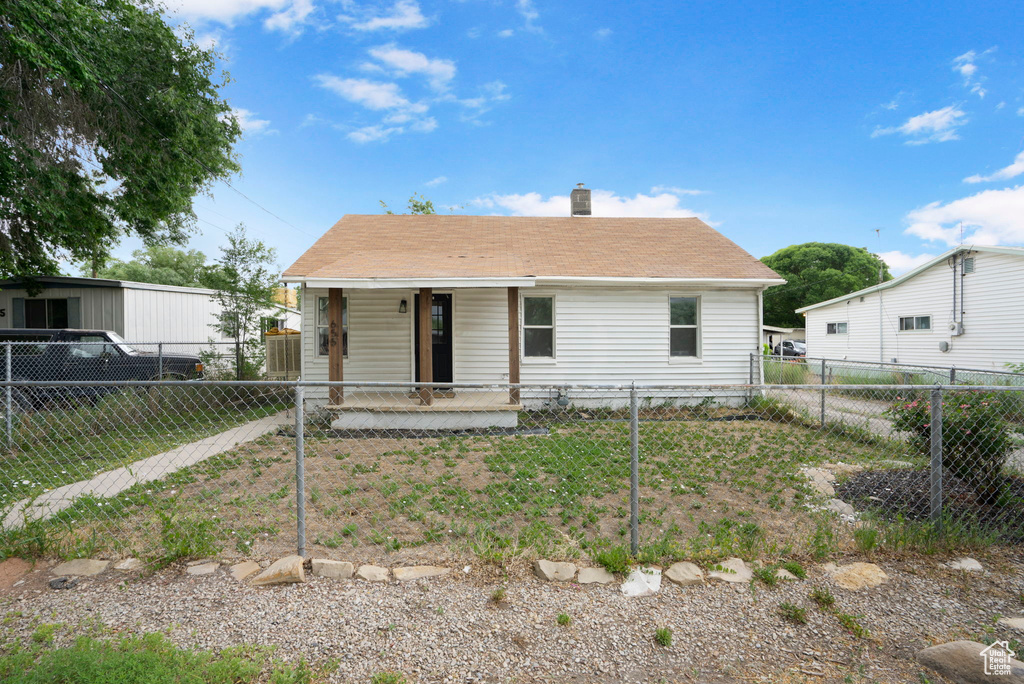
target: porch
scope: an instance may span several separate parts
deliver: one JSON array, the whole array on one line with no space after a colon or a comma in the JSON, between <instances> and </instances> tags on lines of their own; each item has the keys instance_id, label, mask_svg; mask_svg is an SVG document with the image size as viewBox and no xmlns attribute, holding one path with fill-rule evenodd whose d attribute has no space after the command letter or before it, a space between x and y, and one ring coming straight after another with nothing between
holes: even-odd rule
<instances>
[{"instance_id":1,"label":"porch","mask_svg":"<svg viewBox=\"0 0 1024 684\"><path fill-rule=\"evenodd\" d=\"M326 408L334 414L331 425L335 429L460 430L495 427L512 428L517 426L521 404L510 404L510 392L501 390L460 388L456 391L434 390L424 402L424 392L402 390L376 391L359 390L345 393L343 404L329 404Z\"/></svg>"}]
</instances>

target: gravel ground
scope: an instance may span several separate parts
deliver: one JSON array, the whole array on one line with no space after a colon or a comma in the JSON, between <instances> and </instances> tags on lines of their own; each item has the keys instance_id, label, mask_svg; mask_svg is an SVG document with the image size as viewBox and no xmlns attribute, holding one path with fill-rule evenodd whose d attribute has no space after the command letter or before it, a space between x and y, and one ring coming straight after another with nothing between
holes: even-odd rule
<instances>
[{"instance_id":1,"label":"gravel ground","mask_svg":"<svg viewBox=\"0 0 1024 684\"><path fill-rule=\"evenodd\" d=\"M919 648L957 638L1023 637L992 628L994 617L1024 615L1024 556L1004 552L980 557L987 571L967 574L941 568L939 559L898 560L874 559L889 575L888 584L852 593L834 586L820 567L811 567L808 578L772 589L719 583L682 588L665 581L658 596L626 599L614 586L545 583L533 577L525 561L502 568L474 564L466 574L461 567L447 578L383 584L311 578L308 583L256 589L234 581L224 568L209 576L189 577L178 566L144 578L108 570L68 591L48 589L50 563L41 563L15 587L0 587L0 613L8 616L0 630L0 642L32 634L34 620L85 626L97 620L114 631L170 630L170 637L181 646L217 649L244 643L277 645L279 656L291 661L303 657L317 665L336 658L338 665L328 682L367 682L376 671L392 670L404 673L411 682L751 682L920 682L921 669L912 659ZM837 610L858 616L871 637L859 640L807 600L811 586L826 586L835 594ZM778 616L781 602L807 606L808 625L792 625ZM671 627L674 639L670 647L658 646L652 638L657 627ZM507 587L506 601L497 605L490 599L494 589ZM573 618L567 627L555 623L560 612ZM929 682L944 681L929 673Z\"/></svg>"}]
</instances>

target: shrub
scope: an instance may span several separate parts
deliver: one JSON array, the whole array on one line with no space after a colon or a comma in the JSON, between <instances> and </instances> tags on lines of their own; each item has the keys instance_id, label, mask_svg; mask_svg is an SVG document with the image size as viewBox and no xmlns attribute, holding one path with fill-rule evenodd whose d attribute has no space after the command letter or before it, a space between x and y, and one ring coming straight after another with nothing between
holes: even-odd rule
<instances>
[{"instance_id":1,"label":"shrub","mask_svg":"<svg viewBox=\"0 0 1024 684\"><path fill-rule=\"evenodd\" d=\"M965 482L986 503L996 503L1000 492L1000 474L1012 445L1010 432L1001 416L1001 402L997 396L975 392L945 392L942 407L943 469ZM892 417L894 429L911 433L910 444L923 456L929 456L931 447L930 402L920 398L899 399L887 412Z\"/></svg>"},{"instance_id":2,"label":"shrub","mask_svg":"<svg viewBox=\"0 0 1024 684\"><path fill-rule=\"evenodd\" d=\"M665 627L663 628L657 628L655 632L655 641L660 645L666 647L670 646L672 642L672 629Z\"/></svg>"},{"instance_id":3,"label":"shrub","mask_svg":"<svg viewBox=\"0 0 1024 684\"><path fill-rule=\"evenodd\" d=\"M779 611L781 616L785 619L793 623L802 625L807 623L806 609L787 602L779 604Z\"/></svg>"}]
</instances>

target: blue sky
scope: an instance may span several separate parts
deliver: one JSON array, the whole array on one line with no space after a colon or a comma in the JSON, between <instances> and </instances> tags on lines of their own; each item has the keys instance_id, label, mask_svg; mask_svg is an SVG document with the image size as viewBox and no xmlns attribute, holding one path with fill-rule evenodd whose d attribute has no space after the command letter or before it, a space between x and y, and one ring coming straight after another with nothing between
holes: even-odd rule
<instances>
[{"instance_id":1,"label":"blue sky","mask_svg":"<svg viewBox=\"0 0 1024 684\"><path fill-rule=\"evenodd\" d=\"M457 213L567 215L569 190L579 181L594 189L595 215L700 216L757 257L805 241L837 241L882 252L897 274L961 241L979 244L1024 244L1024 47L1017 3L907 2L900 3L556 2L545 0L169 0L174 22L189 22L201 44L216 44L234 81L225 92L246 130L238 149L244 172L228 186L194 202L200 221L191 245L214 257L227 229L240 221L277 251L283 269L345 213L378 213L380 199L399 210L414 191ZM122 257L138 244L128 240L117 251Z\"/></svg>"}]
</instances>

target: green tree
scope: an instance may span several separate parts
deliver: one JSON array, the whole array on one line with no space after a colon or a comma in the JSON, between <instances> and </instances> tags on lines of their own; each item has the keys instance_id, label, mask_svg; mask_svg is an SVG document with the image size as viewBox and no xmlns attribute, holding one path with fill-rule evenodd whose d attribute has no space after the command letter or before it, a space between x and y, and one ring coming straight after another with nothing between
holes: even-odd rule
<instances>
[{"instance_id":1,"label":"green tree","mask_svg":"<svg viewBox=\"0 0 1024 684\"><path fill-rule=\"evenodd\" d=\"M415 192L409 199L407 204L408 214L426 215L431 214L437 214L432 201L426 198L421 194L417 196ZM392 215L395 214L383 200L379 200L380 203L386 214Z\"/></svg>"},{"instance_id":2,"label":"green tree","mask_svg":"<svg viewBox=\"0 0 1024 684\"><path fill-rule=\"evenodd\" d=\"M152 245L142 249L133 251L131 261L114 260L97 272L98 277L111 279L189 287L208 287L214 284L216 275L206 263L206 257L202 252L195 250L185 250L163 245ZM83 267L83 275L91 275L91 266Z\"/></svg>"},{"instance_id":3,"label":"green tree","mask_svg":"<svg viewBox=\"0 0 1024 684\"><path fill-rule=\"evenodd\" d=\"M232 147L242 130L219 91L228 77L217 70L214 51L198 48L188 30L178 35L165 23L154 0L19 0L0 4L0 277L26 277L56 272L59 258L100 263L123 235L133 234L153 243L181 242L194 225L193 196L239 170Z\"/></svg>"},{"instance_id":4,"label":"green tree","mask_svg":"<svg viewBox=\"0 0 1024 684\"><path fill-rule=\"evenodd\" d=\"M845 295L879 283L880 268L882 280L892 279L885 262L865 249L840 244L812 242L786 247L760 260L788 281L786 284L769 288L764 294L764 324L785 327L804 327L804 321L801 315L795 313L796 309Z\"/></svg>"},{"instance_id":5,"label":"green tree","mask_svg":"<svg viewBox=\"0 0 1024 684\"><path fill-rule=\"evenodd\" d=\"M275 308L274 295L279 282L279 272L275 265L276 251L259 240L248 238L244 225L240 224L228 236L228 245L224 246L216 268L209 271L212 286L216 291L213 296L221 308L215 328L222 336L235 338L234 374L239 379L254 379L260 376L265 358L265 352L260 323L267 311Z\"/></svg>"}]
</instances>

